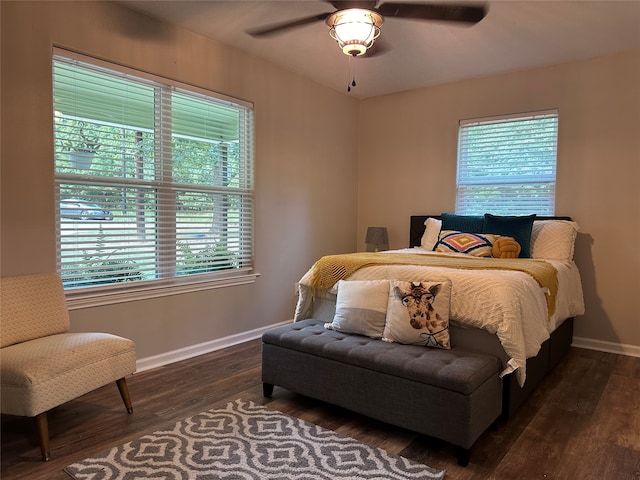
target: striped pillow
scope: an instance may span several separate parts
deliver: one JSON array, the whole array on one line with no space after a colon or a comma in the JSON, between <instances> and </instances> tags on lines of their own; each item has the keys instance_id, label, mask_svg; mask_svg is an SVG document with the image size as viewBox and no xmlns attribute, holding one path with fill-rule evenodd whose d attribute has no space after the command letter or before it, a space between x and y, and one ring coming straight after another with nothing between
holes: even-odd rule
<instances>
[{"instance_id":1,"label":"striped pillow","mask_svg":"<svg viewBox=\"0 0 640 480\"><path fill-rule=\"evenodd\" d=\"M325 323L325 328L346 333L363 335L373 338L381 338L384 330L389 292L389 280L375 280L351 281L339 280L337 288L336 310L332 323Z\"/></svg>"}]
</instances>

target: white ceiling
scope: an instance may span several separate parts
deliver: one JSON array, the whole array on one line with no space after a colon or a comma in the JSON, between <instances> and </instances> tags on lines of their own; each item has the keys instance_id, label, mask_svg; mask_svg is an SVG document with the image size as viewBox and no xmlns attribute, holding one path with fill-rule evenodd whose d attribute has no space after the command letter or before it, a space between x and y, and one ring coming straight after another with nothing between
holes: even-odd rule
<instances>
[{"instance_id":1,"label":"white ceiling","mask_svg":"<svg viewBox=\"0 0 640 480\"><path fill-rule=\"evenodd\" d=\"M381 38L388 50L383 54L370 58L361 57L352 61L355 68L357 85L349 94L359 98L365 98L464 79L593 57L614 52L640 49L640 1L591 1L583 0L561 1L523 0L515 1L486 1L488 13L481 22L471 27L444 23L387 18L382 28ZM294 29L273 37L254 38L246 33L247 29L335 10L329 3L321 1L234 1L122 0L124 4L147 15L214 39L272 62L346 94L349 72L349 59L329 36L326 24L320 22Z\"/></svg>"}]
</instances>

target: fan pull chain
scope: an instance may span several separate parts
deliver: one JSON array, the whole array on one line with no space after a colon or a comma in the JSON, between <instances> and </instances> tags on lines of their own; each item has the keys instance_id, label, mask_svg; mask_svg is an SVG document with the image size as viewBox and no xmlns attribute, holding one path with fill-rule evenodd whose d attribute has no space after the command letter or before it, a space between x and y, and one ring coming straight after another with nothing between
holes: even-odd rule
<instances>
[{"instance_id":1,"label":"fan pull chain","mask_svg":"<svg viewBox=\"0 0 640 480\"><path fill-rule=\"evenodd\" d=\"M356 85L355 74L355 56L349 56L349 76L348 78L352 80L350 82L348 79L347 92L351 92L351 87L355 87L357 84ZM354 63L353 68L352 70L352 58L354 58ZM352 72L353 69L353 73Z\"/></svg>"}]
</instances>

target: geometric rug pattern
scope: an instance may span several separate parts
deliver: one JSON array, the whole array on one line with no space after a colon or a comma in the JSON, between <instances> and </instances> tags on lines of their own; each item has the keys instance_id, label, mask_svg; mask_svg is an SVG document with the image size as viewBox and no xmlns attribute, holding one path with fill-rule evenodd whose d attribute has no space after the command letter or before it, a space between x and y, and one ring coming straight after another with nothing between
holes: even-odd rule
<instances>
[{"instance_id":1,"label":"geometric rug pattern","mask_svg":"<svg viewBox=\"0 0 640 480\"><path fill-rule=\"evenodd\" d=\"M385 480L444 479L444 472L362 443L327 429L254 403L236 399L223 408L206 411L179 422L170 428L158 431L68 466L64 469L74 480L363 480Z\"/></svg>"}]
</instances>

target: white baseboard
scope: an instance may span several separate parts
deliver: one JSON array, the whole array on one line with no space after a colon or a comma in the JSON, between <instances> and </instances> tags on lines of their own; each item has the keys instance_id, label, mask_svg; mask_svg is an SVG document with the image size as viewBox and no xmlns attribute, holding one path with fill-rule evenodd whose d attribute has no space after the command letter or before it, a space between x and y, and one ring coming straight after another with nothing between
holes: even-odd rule
<instances>
[{"instance_id":1,"label":"white baseboard","mask_svg":"<svg viewBox=\"0 0 640 480\"><path fill-rule=\"evenodd\" d=\"M138 359L136 363L137 373L154 368L191 358L218 350L261 337L264 332L274 327L293 322L287 319L286 321L234 335L194 345L149 357ZM640 346L603 341L580 337L574 337L572 344L574 347L636 357L640 357Z\"/></svg>"},{"instance_id":2,"label":"white baseboard","mask_svg":"<svg viewBox=\"0 0 640 480\"><path fill-rule=\"evenodd\" d=\"M600 351L617 354L636 357L640 357L640 346L627 344L623 344L580 337L573 337L572 347L574 347Z\"/></svg>"},{"instance_id":3,"label":"white baseboard","mask_svg":"<svg viewBox=\"0 0 640 480\"><path fill-rule=\"evenodd\" d=\"M245 332L214 340L194 345L153 356L137 359L136 366L137 368L136 373L191 358L261 337L264 332L274 327L293 322L291 319L283 322Z\"/></svg>"}]
</instances>

